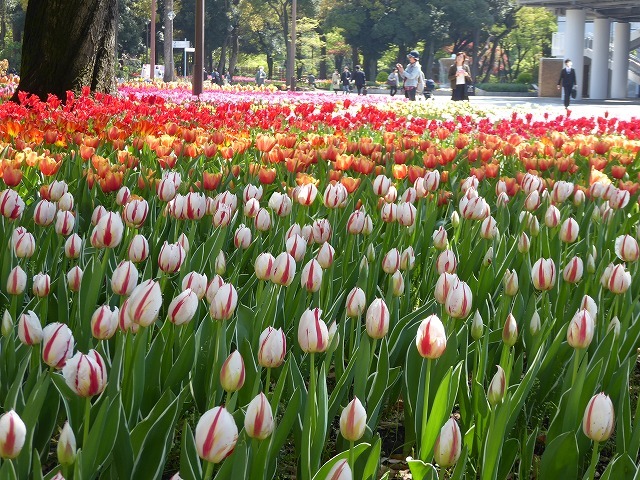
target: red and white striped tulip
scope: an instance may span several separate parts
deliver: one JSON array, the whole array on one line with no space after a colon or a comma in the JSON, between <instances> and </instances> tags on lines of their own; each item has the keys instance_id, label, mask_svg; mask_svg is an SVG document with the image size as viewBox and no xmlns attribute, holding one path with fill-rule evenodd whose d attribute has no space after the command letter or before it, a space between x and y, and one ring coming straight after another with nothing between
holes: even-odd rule
<instances>
[{"instance_id":1,"label":"red and white striped tulip","mask_svg":"<svg viewBox=\"0 0 640 480\"><path fill-rule=\"evenodd\" d=\"M468 177L461 183L460 187L460 191L465 192L470 189L477 190L479 185L479 181L477 177L474 175L472 175Z\"/></svg>"},{"instance_id":2,"label":"red and white striped tulip","mask_svg":"<svg viewBox=\"0 0 640 480\"><path fill-rule=\"evenodd\" d=\"M242 223L236 230L234 236L234 244L236 248L241 249L246 249L250 246L252 239L251 230Z\"/></svg>"},{"instance_id":3,"label":"red and white striped tulip","mask_svg":"<svg viewBox=\"0 0 640 480\"><path fill-rule=\"evenodd\" d=\"M624 264L620 264L614 266L609 277L607 288L614 294L620 294L625 293L629 289L632 280L630 272L626 271Z\"/></svg>"},{"instance_id":4,"label":"red and white striped tulip","mask_svg":"<svg viewBox=\"0 0 640 480\"><path fill-rule=\"evenodd\" d=\"M189 288L178 294L171 302L167 310L167 319L172 323L176 325L182 325L188 323L193 319L198 307L198 298L195 292Z\"/></svg>"},{"instance_id":5,"label":"red and white striped tulip","mask_svg":"<svg viewBox=\"0 0 640 480\"><path fill-rule=\"evenodd\" d=\"M550 259L539 258L534 264L531 272L532 282L535 288L542 291L549 290L554 287L556 279L556 269L554 261Z\"/></svg>"},{"instance_id":6,"label":"red and white striped tulip","mask_svg":"<svg viewBox=\"0 0 640 480\"><path fill-rule=\"evenodd\" d=\"M267 398L261 391L249 404L246 411L244 422L245 432L251 438L263 440L269 437L272 433L275 426L271 407Z\"/></svg>"},{"instance_id":7,"label":"red and white striped tulip","mask_svg":"<svg viewBox=\"0 0 640 480\"><path fill-rule=\"evenodd\" d=\"M255 227L257 231L265 232L270 230L272 223L270 214L268 210L264 208L260 208L255 217L254 222Z\"/></svg>"},{"instance_id":8,"label":"red and white striped tulip","mask_svg":"<svg viewBox=\"0 0 640 480\"><path fill-rule=\"evenodd\" d=\"M366 297L365 293L362 289L358 287L354 287L347 296L345 307L346 309L346 315L351 318L356 318L360 317L363 313L366 307Z\"/></svg>"},{"instance_id":9,"label":"red and white striped tulip","mask_svg":"<svg viewBox=\"0 0 640 480\"><path fill-rule=\"evenodd\" d=\"M232 212L230 207L226 204L220 203L216 209L212 219L213 225L216 227L225 227L229 225L231 221L232 216Z\"/></svg>"},{"instance_id":10,"label":"red and white striped tulip","mask_svg":"<svg viewBox=\"0 0 640 480\"><path fill-rule=\"evenodd\" d=\"M418 328L416 339L416 346L419 353L423 358L432 359L438 359L445 351L447 342L445 330L440 318L435 315L431 315L422 321Z\"/></svg>"},{"instance_id":11,"label":"red and white striped tulip","mask_svg":"<svg viewBox=\"0 0 640 480\"><path fill-rule=\"evenodd\" d=\"M440 178L440 172L437 170L432 170L426 172L424 176L425 183L425 187L427 190L432 192L437 190L439 188Z\"/></svg>"},{"instance_id":12,"label":"red and white striped tulip","mask_svg":"<svg viewBox=\"0 0 640 480\"><path fill-rule=\"evenodd\" d=\"M246 202L251 199L255 199L259 201L262 197L263 193L263 189L262 185L256 186L252 184L247 184L243 190L243 201Z\"/></svg>"},{"instance_id":13,"label":"red and white striped tulip","mask_svg":"<svg viewBox=\"0 0 640 480\"><path fill-rule=\"evenodd\" d=\"M579 231L579 227L578 223L574 219L570 217L565 220L562 225L560 229L559 236L560 240L566 243L572 243L576 241L578 237Z\"/></svg>"},{"instance_id":14,"label":"red and white striped tulip","mask_svg":"<svg viewBox=\"0 0 640 480\"><path fill-rule=\"evenodd\" d=\"M376 298L369 306L366 313L366 330L368 335L372 338L377 339L381 339L388 333L390 320L390 312L384 300L380 298Z\"/></svg>"},{"instance_id":15,"label":"red and white striped tulip","mask_svg":"<svg viewBox=\"0 0 640 480\"><path fill-rule=\"evenodd\" d=\"M582 425L584 434L593 441L600 442L604 442L610 438L615 428L615 418L614 407L610 397L606 395L602 392L593 396L588 403L584 413Z\"/></svg>"},{"instance_id":16,"label":"red and white striped tulip","mask_svg":"<svg viewBox=\"0 0 640 480\"><path fill-rule=\"evenodd\" d=\"M551 200L555 203L562 203L568 199L574 191L574 187L573 183L562 181L558 181L554 183L553 188L551 194Z\"/></svg>"},{"instance_id":17,"label":"red and white striped tulip","mask_svg":"<svg viewBox=\"0 0 640 480\"><path fill-rule=\"evenodd\" d=\"M295 258L285 251L276 257L273 267L273 273L270 280L279 285L289 286L292 282L295 276L296 270L296 263ZM305 241L300 238L301 243Z\"/></svg>"},{"instance_id":18,"label":"red and white striped tulip","mask_svg":"<svg viewBox=\"0 0 640 480\"><path fill-rule=\"evenodd\" d=\"M94 338L101 340L106 340L111 338L116 332L118 325L119 309L116 307L112 310L108 305L103 305L94 312L91 318L91 331Z\"/></svg>"},{"instance_id":19,"label":"red and white striped tulip","mask_svg":"<svg viewBox=\"0 0 640 480\"><path fill-rule=\"evenodd\" d=\"M302 227L300 231L300 235L308 245L310 243L313 241L313 226L307 224L303 226Z\"/></svg>"},{"instance_id":20,"label":"red and white striped tulip","mask_svg":"<svg viewBox=\"0 0 640 480\"><path fill-rule=\"evenodd\" d=\"M416 202L417 198L417 192L415 188L413 187L408 187L403 193L401 197L401 201L405 203L408 203L413 204Z\"/></svg>"},{"instance_id":21,"label":"red and white striped tulip","mask_svg":"<svg viewBox=\"0 0 640 480\"><path fill-rule=\"evenodd\" d=\"M164 178L158 183L156 192L159 200L165 202L169 202L175 198L178 188L174 181L168 178Z\"/></svg>"},{"instance_id":22,"label":"red and white striped tulip","mask_svg":"<svg viewBox=\"0 0 640 480\"><path fill-rule=\"evenodd\" d=\"M129 332L138 333L139 325L133 322L129 310L129 299L126 299L122 304L120 309L118 313L118 328L123 332Z\"/></svg>"},{"instance_id":23,"label":"red and white striped tulip","mask_svg":"<svg viewBox=\"0 0 640 480\"><path fill-rule=\"evenodd\" d=\"M114 248L118 246L122 239L124 231L124 225L120 216L118 213L110 212L106 212L100 219L96 225L92 237L92 243L94 239L95 234L95 246L99 248Z\"/></svg>"},{"instance_id":24,"label":"red and white striped tulip","mask_svg":"<svg viewBox=\"0 0 640 480\"><path fill-rule=\"evenodd\" d=\"M334 261L335 249L331 246L329 242L325 242L320 247L316 256L316 259L322 268L326 270L326 269L330 268Z\"/></svg>"},{"instance_id":25,"label":"red and white striped tulip","mask_svg":"<svg viewBox=\"0 0 640 480\"><path fill-rule=\"evenodd\" d=\"M595 323L590 313L585 309L581 309L574 315L569 324L567 332L567 341L570 346L576 349L587 349L592 342L595 330Z\"/></svg>"},{"instance_id":26,"label":"red and white striped tulip","mask_svg":"<svg viewBox=\"0 0 640 480\"><path fill-rule=\"evenodd\" d=\"M136 287L131 294L128 301L128 312L133 322L141 326L146 327L150 325L157 320L162 303L162 294L159 282L150 279L145 281Z\"/></svg>"},{"instance_id":27,"label":"red and white striped tulip","mask_svg":"<svg viewBox=\"0 0 640 480\"><path fill-rule=\"evenodd\" d=\"M244 205L243 210L244 215L250 218L254 218L257 214L261 207L259 202L256 198L252 198L246 201Z\"/></svg>"},{"instance_id":28,"label":"red and white striped tulip","mask_svg":"<svg viewBox=\"0 0 640 480\"><path fill-rule=\"evenodd\" d=\"M457 259L453 251L446 249L441 252L438 256L436 262L436 269L440 275L445 272L448 273L455 273L457 268Z\"/></svg>"},{"instance_id":29,"label":"red and white striped tulip","mask_svg":"<svg viewBox=\"0 0 640 480\"><path fill-rule=\"evenodd\" d=\"M17 264L10 272L7 280L7 284L6 288L8 293L11 295L18 295L23 293L26 287L27 279L27 275L22 268Z\"/></svg>"},{"instance_id":30,"label":"red and white striped tulip","mask_svg":"<svg viewBox=\"0 0 640 480\"><path fill-rule=\"evenodd\" d=\"M480 234L481 238L486 239L492 239L496 237L499 233L496 220L492 216L488 216L483 219L480 230Z\"/></svg>"},{"instance_id":31,"label":"red and white striped tulip","mask_svg":"<svg viewBox=\"0 0 640 480\"><path fill-rule=\"evenodd\" d=\"M322 244L329 241L331 237L332 233L332 228L330 223L328 219L318 219L313 222L312 227L312 235L314 243Z\"/></svg>"},{"instance_id":32,"label":"red and white striped tulip","mask_svg":"<svg viewBox=\"0 0 640 480\"><path fill-rule=\"evenodd\" d=\"M129 260L135 263L143 262L148 256L150 251L148 242L146 238L141 234L137 234L132 239L127 252Z\"/></svg>"},{"instance_id":33,"label":"red and white striped tulip","mask_svg":"<svg viewBox=\"0 0 640 480\"><path fill-rule=\"evenodd\" d=\"M341 435L347 440L351 442L358 441L365 434L367 419L367 414L366 410L358 398L354 397L353 399L342 411L339 422Z\"/></svg>"},{"instance_id":34,"label":"red and white striped tulip","mask_svg":"<svg viewBox=\"0 0 640 480\"><path fill-rule=\"evenodd\" d=\"M15 459L20 453L24 445L27 433L26 426L18 414L13 409L0 416L0 457L4 459Z\"/></svg>"},{"instance_id":35,"label":"red and white striped tulip","mask_svg":"<svg viewBox=\"0 0 640 480\"><path fill-rule=\"evenodd\" d=\"M28 312L21 314L18 323L18 336L22 344L30 346L40 344L43 339L43 330L41 326L41 323L38 317L33 311L29 310Z\"/></svg>"},{"instance_id":36,"label":"red and white striped tulip","mask_svg":"<svg viewBox=\"0 0 640 480\"><path fill-rule=\"evenodd\" d=\"M318 292L321 286L322 282L322 275L323 273L322 268L318 261L312 258L303 268L301 274L301 287L310 292Z\"/></svg>"},{"instance_id":37,"label":"red and white striped tulip","mask_svg":"<svg viewBox=\"0 0 640 480\"><path fill-rule=\"evenodd\" d=\"M261 333L259 340L258 361L259 365L266 368L277 368L283 363L286 352L286 338L282 329L278 328L277 330L270 326Z\"/></svg>"},{"instance_id":38,"label":"red and white striped tulip","mask_svg":"<svg viewBox=\"0 0 640 480\"><path fill-rule=\"evenodd\" d=\"M63 181L59 180L55 180L47 187L47 192L48 196L51 201L55 202L59 201L62 196L68 192L68 185Z\"/></svg>"},{"instance_id":39,"label":"red and white striped tulip","mask_svg":"<svg viewBox=\"0 0 640 480\"><path fill-rule=\"evenodd\" d=\"M12 244L14 253L17 258L30 258L35 252L35 240L34 236L25 229L21 227L22 228L14 230L12 237Z\"/></svg>"},{"instance_id":40,"label":"red and white striped tulip","mask_svg":"<svg viewBox=\"0 0 640 480\"><path fill-rule=\"evenodd\" d=\"M209 304L211 304L219 288L225 283L221 276L216 274L211 280L208 285L205 296Z\"/></svg>"},{"instance_id":41,"label":"red and white striped tulip","mask_svg":"<svg viewBox=\"0 0 640 480\"><path fill-rule=\"evenodd\" d=\"M269 200L268 205L274 212L277 216L282 217L288 216L292 210L292 202L289 196L286 195L279 192L274 192L271 196Z\"/></svg>"},{"instance_id":42,"label":"red and white striped tulip","mask_svg":"<svg viewBox=\"0 0 640 480\"><path fill-rule=\"evenodd\" d=\"M91 224L95 227L99 221L107 212L106 208L101 205L99 205L93 209L91 220Z\"/></svg>"},{"instance_id":43,"label":"red and white striped tulip","mask_svg":"<svg viewBox=\"0 0 640 480\"><path fill-rule=\"evenodd\" d=\"M524 207L527 211L532 212L538 209L541 204L541 200L539 192L536 189L526 196L524 204ZM545 217L546 219L546 214Z\"/></svg>"},{"instance_id":44,"label":"red and white striped tulip","mask_svg":"<svg viewBox=\"0 0 640 480\"><path fill-rule=\"evenodd\" d=\"M452 416L441 429L434 447L434 458L436 462L440 467L447 468L455 465L459 458L461 453L462 438L459 426Z\"/></svg>"},{"instance_id":45,"label":"red and white striped tulip","mask_svg":"<svg viewBox=\"0 0 640 480\"><path fill-rule=\"evenodd\" d=\"M226 283L221 285L215 294L209 308L210 315L215 320L229 320L233 315L237 306L238 300L238 296L235 288L231 283Z\"/></svg>"},{"instance_id":46,"label":"red and white striped tulip","mask_svg":"<svg viewBox=\"0 0 640 480\"><path fill-rule=\"evenodd\" d=\"M66 362L62 370L62 374L67 384L78 396L86 398L98 395L104 391L107 383L107 377L106 366L103 359L96 350L91 350L86 354L78 352Z\"/></svg>"},{"instance_id":47,"label":"red and white striped tulip","mask_svg":"<svg viewBox=\"0 0 640 480\"><path fill-rule=\"evenodd\" d=\"M373 191L376 196L381 197L386 196L391 185L391 180L387 177L383 175L378 175L372 182Z\"/></svg>"},{"instance_id":48,"label":"red and white striped tulip","mask_svg":"<svg viewBox=\"0 0 640 480\"><path fill-rule=\"evenodd\" d=\"M623 235L616 238L615 243L615 253L617 257L621 260L625 262L633 262L637 261L640 257L640 249L638 243L636 239L630 235Z\"/></svg>"},{"instance_id":49,"label":"red and white striped tulip","mask_svg":"<svg viewBox=\"0 0 640 480\"><path fill-rule=\"evenodd\" d=\"M436 283L434 291L434 296L437 302L444 305L449 292L452 286L459 281L457 275L444 272L440 274L440 275Z\"/></svg>"},{"instance_id":50,"label":"red and white striped tulip","mask_svg":"<svg viewBox=\"0 0 640 480\"><path fill-rule=\"evenodd\" d=\"M493 377L489 385L487 393L487 398L491 406L494 407L498 404L501 403L504 397L506 389L506 377L505 372L501 366L497 364L497 372Z\"/></svg>"},{"instance_id":51,"label":"red and white striped tulip","mask_svg":"<svg viewBox=\"0 0 640 480\"><path fill-rule=\"evenodd\" d=\"M328 328L321 317L323 311L318 308L305 310L301 316L298 328L298 341L302 350L307 353L322 353L328 348L329 342Z\"/></svg>"},{"instance_id":52,"label":"red and white striped tulip","mask_svg":"<svg viewBox=\"0 0 640 480\"><path fill-rule=\"evenodd\" d=\"M207 210L206 201L204 194L197 192L189 192L185 195L182 207L182 218L190 220L200 220L205 215Z\"/></svg>"},{"instance_id":53,"label":"red and white striped tulip","mask_svg":"<svg viewBox=\"0 0 640 480\"><path fill-rule=\"evenodd\" d=\"M519 237L518 240L518 251L523 254L529 252L530 246L530 242L529 238L525 232L522 232Z\"/></svg>"},{"instance_id":54,"label":"red and white striped tulip","mask_svg":"<svg viewBox=\"0 0 640 480\"><path fill-rule=\"evenodd\" d=\"M138 283L139 275L138 271L134 263L130 261L123 261L113 271L110 283L113 291L116 295L126 296L130 295Z\"/></svg>"},{"instance_id":55,"label":"red and white striped tulip","mask_svg":"<svg viewBox=\"0 0 640 480\"><path fill-rule=\"evenodd\" d=\"M300 186L298 190L297 194L295 198L300 205L306 206L310 206L315 200L317 196L318 192L317 188L314 183L309 183Z\"/></svg>"},{"instance_id":56,"label":"red and white striped tulip","mask_svg":"<svg viewBox=\"0 0 640 480\"><path fill-rule=\"evenodd\" d=\"M131 197L131 193L129 188L125 186L122 186L118 191L116 195L115 201L119 206L123 206L129 201Z\"/></svg>"},{"instance_id":57,"label":"red and white striped tulip","mask_svg":"<svg viewBox=\"0 0 640 480\"><path fill-rule=\"evenodd\" d=\"M533 314L529 323L529 330L532 336L536 336L541 329L541 321L540 316L537 310L533 312Z\"/></svg>"},{"instance_id":58,"label":"red and white striped tulip","mask_svg":"<svg viewBox=\"0 0 640 480\"><path fill-rule=\"evenodd\" d=\"M362 210L356 210L351 213L347 222L347 232L354 235L361 234L363 231L365 225L366 213Z\"/></svg>"},{"instance_id":59,"label":"red and white striped tulip","mask_svg":"<svg viewBox=\"0 0 640 480\"><path fill-rule=\"evenodd\" d=\"M200 274L197 272L193 271L190 272L183 278L181 286L183 291L189 288L194 292L200 301L205 296L208 284L207 281L207 276L204 274Z\"/></svg>"},{"instance_id":60,"label":"red and white striped tulip","mask_svg":"<svg viewBox=\"0 0 640 480\"><path fill-rule=\"evenodd\" d=\"M70 235L65 242L65 256L70 259L78 259L82 250L82 240L79 235L75 234Z\"/></svg>"},{"instance_id":61,"label":"red and white striped tulip","mask_svg":"<svg viewBox=\"0 0 640 480\"><path fill-rule=\"evenodd\" d=\"M382 260L382 268L385 273L389 274L393 274L399 269L400 265L400 254L396 248L392 248L392 249L388 251L385 255Z\"/></svg>"},{"instance_id":62,"label":"red and white striped tulip","mask_svg":"<svg viewBox=\"0 0 640 480\"><path fill-rule=\"evenodd\" d=\"M10 220L16 220L22 215L25 205L24 201L16 191L9 189L0 192L0 213L6 218Z\"/></svg>"},{"instance_id":63,"label":"red and white striped tulip","mask_svg":"<svg viewBox=\"0 0 640 480\"><path fill-rule=\"evenodd\" d=\"M75 216L69 211L58 211L56 215L56 220L54 228L56 233L62 236L66 236L70 235L73 231L75 224Z\"/></svg>"},{"instance_id":64,"label":"red and white striped tulip","mask_svg":"<svg viewBox=\"0 0 640 480\"><path fill-rule=\"evenodd\" d=\"M453 283L447 295L444 305L448 315L454 318L462 319L468 316L472 307L472 293L468 284L463 281L459 280Z\"/></svg>"},{"instance_id":65,"label":"red and white striped tulip","mask_svg":"<svg viewBox=\"0 0 640 480\"><path fill-rule=\"evenodd\" d=\"M256 259L254 265L254 269L256 276L259 280L270 280L273 270L275 259L270 253L264 252L259 255Z\"/></svg>"},{"instance_id":66,"label":"red and white striped tulip","mask_svg":"<svg viewBox=\"0 0 640 480\"><path fill-rule=\"evenodd\" d=\"M62 368L68 358L70 358L73 352L74 340L72 333L68 326L62 323L55 322L45 326L42 332L43 337L42 358L45 364L53 368Z\"/></svg>"},{"instance_id":67,"label":"red and white striped tulip","mask_svg":"<svg viewBox=\"0 0 640 480\"><path fill-rule=\"evenodd\" d=\"M14 327L13 320L9 312L6 308L2 317L1 327L0 325L0 331L3 337L8 337L12 332Z\"/></svg>"},{"instance_id":68,"label":"red and white striped tulip","mask_svg":"<svg viewBox=\"0 0 640 480\"><path fill-rule=\"evenodd\" d=\"M397 220L400 225L408 227L415 224L416 217L416 213L417 209L413 204L409 203L400 203L397 208Z\"/></svg>"},{"instance_id":69,"label":"red and white striped tulip","mask_svg":"<svg viewBox=\"0 0 640 480\"><path fill-rule=\"evenodd\" d=\"M574 195L573 202L575 206L579 206L583 204L585 202L586 198L585 192L579 189L575 191Z\"/></svg>"},{"instance_id":70,"label":"red and white striped tulip","mask_svg":"<svg viewBox=\"0 0 640 480\"><path fill-rule=\"evenodd\" d=\"M53 223L55 216L57 208L55 204L47 200L40 200L36 205L33 215L34 223L40 226L47 226Z\"/></svg>"},{"instance_id":71,"label":"red and white striped tulip","mask_svg":"<svg viewBox=\"0 0 640 480\"><path fill-rule=\"evenodd\" d=\"M629 202L630 198L630 193L628 190L616 189L615 190L608 199L610 207L613 209L622 209L626 207Z\"/></svg>"},{"instance_id":72,"label":"red and white striped tulip","mask_svg":"<svg viewBox=\"0 0 640 480\"><path fill-rule=\"evenodd\" d=\"M497 207L505 207L509 204L510 198L506 192L500 192L497 197L496 199L496 203Z\"/></svg>"},{"instance_id":73,"label":"red and white striped tulip","mask_svg":"<svg viewBox=\"0 0 640 480\"><path fill-rule=\"evenodd\" d=\"M542 179L536 175L530 173L526 173L523 178L521 182L521 186L524 192L528 194L534 190L538 190L539 192L543 191L545 187Z\"/></svg>"},{"instance_id":74,"label":"red and white striped tulip","mask_svg":"<svg viewBox=\"0 0 640 480\"><path fill-rule=\"evenodd\" d=\"M353 480L353 475L347 459L343 459L338 461L331 469L324 480Z\"/></svg>"},{"instance_id":75,"label":"red and white striped tulip","mask_svg":"<svg viewBox=\"0 0 640 480\"><path fill-rule=\"evenodd\" d=\"M345 187L340 183L329 183L326 188L324 194L323 199L324 205L328 208L332 209L337 208L343 206L346 201L348 197L348 193Z\"/></svg>"},{"instance_id":76,"label":"red and white striped tulip","mask_svg":"<svg viewBox=\"0 0 640 480\"><path fill-rule=\"evenodd\" d=\"M125 224L131 227L138 228L145 222L149 212L149 207L148 202L144 199L136 199L131 200L123 206L123 217Z\"/></svg>"},{"instance_id":77,"label":"red and white striped tulip","mask_svg":"<svg viewBox=\"0 0 640 480\"><path fill-rule=\"evenodd\" d=\"M186 253L183 247L177 244L170 244L165 241L160 251L158 258L158 267L164 272L168 274L176 273L181 267L186 257Z\"/></svg>"},{"instance_id":78,"label":"red and white striped tulip","mask_svg":"<svg viewBox=\"0 0 640 480\"><path fill-rule=\"evenodd\" d=\"M220 381L221 385L226 392L234 392L240 390L244 384L245 380L245 365L242 356L238 350L234 350L227 358L223 364L220 371Z\"/></svg>"},{"instance_id":79,"label":"red and white striped tulip","mask_svg":"<svg viewBox=\"0 0 640 480\"><path fill-rule=\"evenodd\" d=\"M33 281L32 290L34 295L41 298L49 295L50 291L50 276L41 272L33 276Z\"/></svg>"},{"instance_id":80,"label":"red and white striped tulip","mask_svg":"<svg viewBox=\"0 0 640 480\"><path fill-rule=\"evenodd\" d=\"M582 259L579 257L575 256L571 258L563 270L563 278L566 282L571 283L575 283L579 282L582 278L584 271L584 267Z\"/></svg>"},{"instance_id":81,"label":"red and white striped tulip","mask_svg":"<svg viewBox=\"0 0 640 480\"><path fill-rule=\"evenodd\" d=\"M384 201L388 203L392 203L396 202L396 201L398 194L396 187L393 185L391 185L388 190L386 195L383 197Z\"/></svg>"},{"instance_id":82,"label":"red and white striped tulip","mask_svg":"<svg viewBox=\"0 0 640 480\"><path fill-rule=\"evenodd\" d=\"M286 241L286 250L289 255L297 262L302 260L306 252L307 245L307 241L303 237L299 235L294 235Z\"/></svg>"},{"instance_id":83,"label":"red and white striped tulip","mask_svg":"<svg viewBox=\"0 0 640 480\"><path fill-rule=\"evenodd\" d=\"M584 295L581 301L579 309L584 309L588 311L595 323L597 317L597 313L598 309L594 299L588 295Z\"/></svg>"},{"instance_id":84,"label":"red and white striped tulip","mask_svg":"<svg viewBox=\"0 0 640 480\"><path fill-rule=\"evenodd\" d=\"M380 213L381 218L383 222L387 223L391 223L397 220L398 215L397 212L397 205L393 203L384 203L381 208Z\"/></svg>"},{"instance_id":85,"label":"red and white striped tulip","mask_svg":"<svg viewBox=\"0 0 640 480\"><path fill-rule=\"evenodd\" d=\"M549 228L554 228L558 226L560 222L561 216L559 209L554 205L550 205L547 209L545 213L544 222L545 220L545 225Z\"/></svg>"},{"instance_id":86,"label":"red and white striped tulip","mask_svg":"<svg viewBox=\"0 0 640 480\"><path fill-rule=\"evenodd\" d=\"M233 452L238 438L238 430L233 416L222 406L218 406L204 413L197 424L195 432L195 441L198 454L202 459L212 463L220 463Z\"/></svg>"},{"instance_id":87,"label":"red and white striped tulip","mask_svg":"<svg viewBox=\"0 0 640 480\"><path fill-rule=\"evenodd\" d=\"M448 236L446 230L443 226L439 226L437 230L435 230L432 236L433 244L436 249L441 250L445 250L448 245Z\"/></svg>"}]
</instances>

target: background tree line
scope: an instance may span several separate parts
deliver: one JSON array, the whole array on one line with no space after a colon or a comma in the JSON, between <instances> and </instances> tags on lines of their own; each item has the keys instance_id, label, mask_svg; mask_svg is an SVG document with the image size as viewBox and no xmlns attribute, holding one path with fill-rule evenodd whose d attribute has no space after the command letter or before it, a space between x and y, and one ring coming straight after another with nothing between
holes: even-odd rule
<instances>
[{"instance_id":1,"label":"background tree line","mask_svg":"<svg viewBox=\"0 0 640 480\"><path fill-rule=\"evenodd\" d=\"M368 79L375 79L380 70L385 71L397 62L406 63L406 52L416 49L421 53L421 62L427 75L433 76L437 59L457 51L464 51L473 59L472 70L477 81L515 81L520 74L533 74L541 57L550 53L551 35L555 28L555 16L546 10L518 6L514 0L352 0L346 1L324 0L298 0L297 45L295 64L298 76L313 72L318 78L329 78L334 68L341 69L343 65L362 64ZM208 71L214 69L235 71L237 66L250 59L265 64L269 78L278 78L286 65L290 31L291 0L205 0L205 64ZM95 3L114 3L116 10L116 72L131 61L135 66L149 58L151 0L91 0ZM29 0L0 0L0 58L8 58L12 68L20 69L21 44L24 38L25 16ZM173 40L195 40L195 0L157 0L157 62L162 63L165 21L168 11L176 12L173 22ZM182 63L176 50L176 64L181 72Z\"/></svg>"}]
</instances>

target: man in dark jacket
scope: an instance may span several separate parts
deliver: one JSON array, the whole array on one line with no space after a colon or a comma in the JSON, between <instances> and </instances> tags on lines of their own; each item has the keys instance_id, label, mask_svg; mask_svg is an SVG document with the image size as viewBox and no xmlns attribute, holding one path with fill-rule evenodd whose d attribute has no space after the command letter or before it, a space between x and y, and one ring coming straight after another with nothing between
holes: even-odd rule
<instances>
[{"instance_id":1,"label":"man in dark jacket","mask_svg":"<svg viewBox=\"0 0 640 480\"><path fill-rule=\"evenodd\" d=\"M357 89L358 95L363 95L363 90L366 84L366 79L365 74L361 69L360 65L355 65L355 71L353 75L355 85Z\"/></svg>"},{"instance_id":2,"label":"man in dark jacket","mask_svg":"<svg viewBox=\"0 0 640 480\"><path fill-rule=\"evenodd\" d=\"M342 88L344 94L348 94L350 89L351 73L348 68L349 67L345 66L342 73L341 73L340 77Z\"/></svg>"},{"instance_id":3,"label":"man in dark jacket","mask_svg":"<svg viewBox=\"0 0 640 480\"><path fill-rule=\"evenodd\" d=\"M575 70L572 67L572 63L570 59L566 59L565 62L565 66L561 71L557 86L559 91L562 85L564 92L564 103L565 109L569 107L572 91L572 90L577 89L577 79Z\"/></svg>"}]
</instances>

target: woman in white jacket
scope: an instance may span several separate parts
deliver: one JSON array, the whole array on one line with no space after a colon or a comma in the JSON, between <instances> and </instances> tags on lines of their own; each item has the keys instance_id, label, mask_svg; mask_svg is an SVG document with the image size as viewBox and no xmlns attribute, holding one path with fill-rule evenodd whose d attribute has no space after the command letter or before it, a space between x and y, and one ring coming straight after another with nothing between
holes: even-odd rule
<instances>
[{"instance_id":1,"label":"woman in white jacket","mask_svg":"<svg viewBox=\"0 0 640 480\"><path fill-rule=\"evenodd\" d=\"M416 89L419 79L421 76L421 67L419 63L419 53L413 49L407 56L409 63L405 69L399 62L396 66L399 74L404 80L404 87L405 97L412 101L416 101Z\"/></svg>"}]
</instances>

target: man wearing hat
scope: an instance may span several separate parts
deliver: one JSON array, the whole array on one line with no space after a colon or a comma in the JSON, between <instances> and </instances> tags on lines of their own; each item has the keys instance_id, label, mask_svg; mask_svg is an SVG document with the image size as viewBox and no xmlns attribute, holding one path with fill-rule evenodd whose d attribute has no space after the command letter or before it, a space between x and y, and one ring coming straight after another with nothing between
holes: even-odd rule
<instances>
[{"instance_id":1,"label":"man wearing hat","mask_svg":"<svg viewBox=\"0 0 640 480\"><path fill-rule=\"evenodd\" d=\"M416 90L421 74L421 67L419 61L419 53L413 49L407 56L409 62L407 66L403 67L399 62L396 66L400 77L404 79L404 85L405 97L412 101L416 101Z\"/></svg>"}]
</instances>

